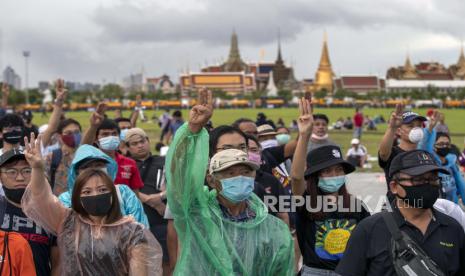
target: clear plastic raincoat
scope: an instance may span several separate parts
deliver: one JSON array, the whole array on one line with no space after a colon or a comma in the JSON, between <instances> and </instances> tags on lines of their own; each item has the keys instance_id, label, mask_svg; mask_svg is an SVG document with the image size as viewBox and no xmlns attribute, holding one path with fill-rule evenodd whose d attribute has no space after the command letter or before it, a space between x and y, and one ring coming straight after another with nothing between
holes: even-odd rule
<instances>
[{"instance_id":1,"label":"clear plastic raincoat","mask_svg":"<svg viewBox=\"0 0 465 276\"><path fill-rule=\"evenodd\" d=\"M61 268L61 275L133 275L137 276L154 275L162 275L161 263L162 259L162 251L159 244L150 232L139 223L135 222L132 217L126 216L114 223L110 224L97 225L87 219L82 217L72 209L64 207L57 197L53 195L50 185L44 180L44 187L38 194L34 194L28 185L22 199L23 210L26 215L51 233L57 236L57 242L60 254Z\"/></svg>"},{"instance_id":2,"label":"clear plastic raincoat","mask_svg":"<svg viewBox=\"0 0 465 276\"><path fill-rule=\"evenodd\" d=\"M91 157L101 159L107 162L107 171L113 182L116 177L118 167L115 161L107 155L98 149L90 145L81 145L77 150L74 158L70 166L68 176L68 191L60 195L59 200L67 207L71 208L71 196L77 174L75 165L84 159ZM126 185L122 184L116 185L119 198L122 215L129 215L133 216L135 220L141 223L148 228L149 226L148 220L144 210L142 204L133 191Z\"/></svg>"},{"instance_id":3,"label":"clear plastic raincoat","mask_svg":"<svg viewBox=\"0 0 465 276\"><path fill-rule=\"evenodd\" d=\"M294 275L294 248L292 238L287 226L283 222L267 213L267 208L261 200L253 194L249 199L250 208L255 212L256 218L243 222L234 222L224 218L217 199L217 194L215 190L209 191L204 185L205 174L208 163L208 147L209 137L205 128L197 134L193 134L186 123L178 129L169 150L166 161L167 193L169 205L174 217L174 221L181 247L181 255L176 265L175 275Z\"/></svg>"}]
</instances>

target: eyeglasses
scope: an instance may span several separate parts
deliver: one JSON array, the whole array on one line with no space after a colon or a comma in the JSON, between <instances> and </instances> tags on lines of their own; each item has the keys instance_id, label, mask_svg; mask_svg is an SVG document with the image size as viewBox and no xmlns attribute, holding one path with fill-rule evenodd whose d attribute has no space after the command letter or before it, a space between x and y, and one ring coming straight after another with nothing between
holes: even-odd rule
<instances>
[{"instance_id":1,"label":"eyeglasses","mask_svg":"<svg viewBox=\"0 0 465 276\"><path fill-rule=\"evenodd\" d=\"M215 149L218 151L219 151L231 149L235 149L240 150L246 152L248 148L246 144L242 144L238 145L224 145L221 147Z\"/></svg>"},{"instance_id":2,"label":"eyeglasses","mask_svg":"<svg viewBox=\"0 0 465 276\"><path fill-rule=\"evenodd\" d=\"M434 147L439 148L449 148L451 146L450 143L439 143L434 145L436 146Z\"/></svg>"},{"instance_id":3,"label":"eyeglasses","mask_svg":"<svg viewBox=\"0 0 465 276\"><path fill-rule=\"evenodd\" d=\"M31 177L32 169L30 168L24 168L20 170L12 168L8 169L0 170L1 173L5 174L8 178L12 179L16 179L19 173L21 173L22 177L25 178L29 178Z\"/></svg>"},{"instance_id":4,"label":"eyeglasses","mask_svg":"<svg viewBox=\"0 0 465 276\"><path fill-rule=\"evenodd\" d=\"M440 183L441 178L436 176L436 177L425 178L421 177L403 178L397 178L396 181L399 182L409 181L410 182L415 186L419 185L428 184L439 185Z\"/></svg>"}]
</instances>

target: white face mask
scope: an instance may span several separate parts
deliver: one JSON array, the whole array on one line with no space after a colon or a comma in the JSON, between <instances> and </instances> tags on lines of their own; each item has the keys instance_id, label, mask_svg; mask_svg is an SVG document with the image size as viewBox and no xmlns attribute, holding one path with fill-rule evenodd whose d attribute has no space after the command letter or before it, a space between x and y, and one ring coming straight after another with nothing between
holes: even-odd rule
<instances>
[{"instance_id":1,"label":"white face mask","mask_svg":"<svg viewBox=\"0 0 465 276\"><path fill-rule=\"evenodd\" d=\"M322 135L324 136L319 136L313 133L312 132L311 139L318 140L324 140L328 139L328 134Z\"/></svg>"},{"instance_id":2,"label":"white face mask","mask_svg":"<svg viewBox=\"0 0 465 276\"><path fill-rule=\"evenodd\" d=\"M417 144L422 140L424 135L423 130L423 129L419 127L415 127L411 129L408 136L411 143Z\"/></svg>"},{"instance_id":3,"label":"white face mask","mask_svg":"<svg viewBox=\"0 0 465 276\"><path fill-rule=\"evenodd\" d=\"M260 142L260 144L262 147L264 149L278 146L278 141L275 139L269 139L271 140L267 140Z\"/></svg>"}]
</instances>

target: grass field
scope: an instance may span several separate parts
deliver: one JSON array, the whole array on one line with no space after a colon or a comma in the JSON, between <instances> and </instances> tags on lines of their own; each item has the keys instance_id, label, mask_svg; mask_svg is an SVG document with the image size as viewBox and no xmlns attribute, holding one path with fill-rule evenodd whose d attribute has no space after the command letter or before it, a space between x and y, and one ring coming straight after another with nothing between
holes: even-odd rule
<instances>
[{"instance_id":1,"label":"grass field","mask_svg":"<svg viewBox=\"0 0 465 276\"><path fill-rule=\"evenodd\" d=\"M215 110L212 120L214 126L226 124L230 124L237 119L242 117L255 119L258 112L264 112L268 118L276 121L281 117L288 126L293 119L297 119L298 115L298 108L275 108L273 109L223 109ZM465 109L447 109L440 111L445 113L447 123L452 134L452 142L456 144L459 148L463 148L465 133ZM378 131L364 131L362 138L362 142L367 148L370 155L376 156L379 143L386 128L386 124L377 125ZM354 109L350 108L318 108L313 112L326 114L330 119L330 124L334 123L339 117L352 117L354 113ZM330 132L330 138L341 146L345 153L350 146L350 141L352 137L352 131L343 131L335 130ZM154 142L159 140L160 130L157 124L149 120L148 122L143 123L139 121L138 126L144 129L149 134L154 147ZM74 118L80 122L85 129L89 124L89 117L91 113L82 111L83 112L68 112L67 117ZM392 109L369 109L367 108L362 111L371 117L378 115L382 115L387 120ZM48 119L36 113L33 123L39 125L47 123ZM150 119L154 115L159 116L163 111L158 111L148 110L143 113ZM425 115L427 109L420 109L415 111L421 114ZM188 119L188 110L182 110L183 117ZM381 171L375 162L372 171ZM131 111L124 111L122 116L129 117ZM113 111L106 112L110 118L114 116Z\"/></svg>"}]
</instances>

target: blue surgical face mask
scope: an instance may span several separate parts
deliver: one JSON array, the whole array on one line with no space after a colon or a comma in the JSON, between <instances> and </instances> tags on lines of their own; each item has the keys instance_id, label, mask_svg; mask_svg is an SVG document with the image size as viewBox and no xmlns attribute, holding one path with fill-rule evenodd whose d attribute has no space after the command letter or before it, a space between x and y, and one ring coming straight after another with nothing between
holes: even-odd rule
<instances>
[{"instance_id":1,"label":"blue surgical face mask","mask_svg":"<svg viewBox=\"0 0 465 276\"><path fill-rule=\"evenodd\" d=\"M277 134L276 136L276 140L277 140L279 145L287 144L290 140L290 135L288 134L282 133L284 134Z\"/></svg>"},{"instance_id":2,"label":"blue surgical face mask","mask_svg":"<svg viewBox=\"0 0 465 276\"><path fill-rule=\"evenodd\" d=\"M109 151L113 151L117 149L120 143L120 140L118 136L106 136L108 137L101 138L99 139L99 143L100 149Z\"/></svg>"},{"instance_id":3,"label":"blue surgical face mask","mask_svg":"<svg viewBox=\"0 0 465 276\"><path fill-rule=\"evenodd\" d=\"M219 193L227 199L234 203L238 203L243 201L247 199L251 194L253 192L255 179L251 177L242 176L232 177L233 178L221 179L220 181L222 185L222 191Z\"/></svg>"},{"instance_id":4,"label":"blue surgical face mask","mask_svg":"<svg viewBox=\"0 0 465 276\"><path fill-rule=\"evenodd\" d=\"M323 191L328 193L332 193L337 192L340 188L340 187L344 185L346 181L346 175L341 175L343 176L327 177L320 177L318 183L318 187Z\"/></svg>"},{"instance_id":5,"label":"blue surgical face mask","mask_svg":"<svg viewBox=\"0 0 465 276\"><path fill-rule=\"evenodd\" d=\"M120 133L120 140L124 141L127 133L129 129L122 129Z\"/></svg>"}]
</instances>

